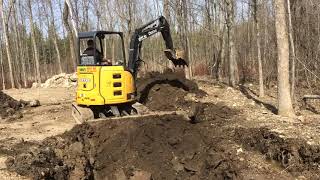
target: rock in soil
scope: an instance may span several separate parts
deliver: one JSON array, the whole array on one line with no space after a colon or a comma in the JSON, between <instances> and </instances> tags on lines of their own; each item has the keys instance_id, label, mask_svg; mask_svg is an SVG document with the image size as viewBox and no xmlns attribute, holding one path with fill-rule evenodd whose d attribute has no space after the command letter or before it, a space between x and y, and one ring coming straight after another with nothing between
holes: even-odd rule
<instances>
[{"instance_id":1,"label":"rock in soil","mask_svg":"<svg viewBox=\"0 0 320 180\"><path fill-rule=\"evenodd\" d=\"M151 173L144 171L136 171L132 174L134 175L130 177L130 180L151 180L152 178L152 177Z\"/></svg>"},{"instance_id":2,"label":"rock in soil","mask_svg":"<svg viewBox=\"0 0 320 180\"><path fill-rule=\"evenodd\" d=\"M29 103L30 107L36 107L40 106L40 101L38 100L31 100Z\"/></svg>"}]
</instances>

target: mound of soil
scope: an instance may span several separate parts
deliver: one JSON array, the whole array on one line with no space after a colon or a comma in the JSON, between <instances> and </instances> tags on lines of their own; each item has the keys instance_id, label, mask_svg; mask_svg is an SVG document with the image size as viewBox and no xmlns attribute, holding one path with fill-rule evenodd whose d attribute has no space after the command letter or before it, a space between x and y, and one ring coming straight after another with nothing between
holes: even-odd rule
<instances>
[{"instance_id":1,"label":"mound of soil","mask_svg":"<svg viewBox=\"0 0 320 180\"><path fill-rule=\"evenodd\" d=\"M20 108L24 105L21 102L14 99L1 91L0 92L0 119L4 119L10 116L16 115L22 117L22 114L19 112Z\"/></svg>"},{"instance_id":2,"label":"mound of soil","mask_svg":"<svg viewBox=\"0 0 320 180\"><path fill-rule=\"evenodd\" d=\"M232 179L239 178L239 171L243 168L247 167L244 162L239 160L235 152L231 151L232 144L229 143L233 133L224 132L223 128L218 128L214 131L210 131L213 125L220 126L237 113L223 106L211 104L203 104L204 110L198 114L204 117L204 113L215 112L205 121L201 123L193 124L185 120L182 116L176 115L155 116L142 118L104 121L94 123L75 126L72 130L61 135L44 140L39 146L23 153L18 153L6 162L8 169L36 179L119 179L123 178L128 179L142 174L146 177L156 179Z\"/></svg>"},{"instance_id":3,"label":"mound of soil","mask_svg":"<svg viewBox=\"0 0 320 180\"><path fill-rule=\"evenodd\" d=\"M299 176L302 172L307 179L319 179L319 175L320 171L319 169L320 161L320 147L313 145L309 144L303 140L295 139L284 139L279 133L273 132L266 128L258 128L260 129L252 128L248 129L244 128L240 128L236 130L235 138L237 137L239 143L243 144L244 147L250 150L258 151L265 155L267 160L274 161L278 165L285 169L295 176Z\"/></svg>"},{"instance_id":4,"label":"mound of soil","mask_svg":"<svg viewBox=\"0 0 320 180\"><path fill-rule=\"evenodd\" d=\"M76 73L71 74L61 73L62 74L55 75L45 81L46 82L41 84L35 83L33 83L32 88L42 87L43 88L49 88L64 87L68 88L71 87L75 87L77 84L77 77Z\"/></svg>"},{"instance_id":5,"label":"mound of soil","mask_svg":"<svg viewBox=\"0 0 320 180\"><path fill-rule=\"evenodd\" d=\"M190 103L186 102L184 98L188 93L192 93L199 97L206 95L206 93L198 88L198 85L193 81L189 80L185 78L179 74L171 72L167 72L163 74L156 72L149 73L143 78L138 79L137 81L138 101L143 104L145 104L150 110L167 111L171 111L175 110L184 109L190 107Z\"/></svg>"},{"instance_id":6,"label":"mound of soil","mask_svg":"<svg viewBox=\"0 0 320 180\"><path fill-rule=\"evenodd\" d=\"M159 111L170 111L179 110L181 107L181 103L177 103L180 102L185 102L184 98L187 94L188 92L180 88L172 86L168 84L155 84L149 91L148 98L145 103L145 104L150 110Z\"/></svg>"}]
</instances>

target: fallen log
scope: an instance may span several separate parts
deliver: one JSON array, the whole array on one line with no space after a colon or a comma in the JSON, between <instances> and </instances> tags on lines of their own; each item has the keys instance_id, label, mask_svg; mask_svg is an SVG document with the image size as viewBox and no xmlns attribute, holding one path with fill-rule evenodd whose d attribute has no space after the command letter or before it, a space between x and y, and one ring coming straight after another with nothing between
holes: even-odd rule
<instances>
[{"instance_id":1,"label":"fallen log","mask_svg":"<svg viewBox=\"0 0 320 180\"><path fill-rule=\"evenodd\" d=\"M302 99L303 99L305 105L307 105L307 100L310 99L320 99L320 95L304 95Z\"/></svg>"}]
</instances>

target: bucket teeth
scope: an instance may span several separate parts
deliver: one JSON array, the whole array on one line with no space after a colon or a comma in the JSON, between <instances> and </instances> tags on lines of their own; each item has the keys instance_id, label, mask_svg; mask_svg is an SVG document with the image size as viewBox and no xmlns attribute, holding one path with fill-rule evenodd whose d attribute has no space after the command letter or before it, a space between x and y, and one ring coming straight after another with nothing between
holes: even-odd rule
<instances>
[{"instance_id":1,"label":"bucket teeth","mask_svg":"<svg viewBox=\"0 0 320 180\"><path fill-rule=\"evenodd\" d=\"M165 49L167 50L164 50L164 52L167 58L176 66L189 66L189 62L185 59L184 51L180 50L177 51L169 49Z\"/></svg>"}]
</instances>

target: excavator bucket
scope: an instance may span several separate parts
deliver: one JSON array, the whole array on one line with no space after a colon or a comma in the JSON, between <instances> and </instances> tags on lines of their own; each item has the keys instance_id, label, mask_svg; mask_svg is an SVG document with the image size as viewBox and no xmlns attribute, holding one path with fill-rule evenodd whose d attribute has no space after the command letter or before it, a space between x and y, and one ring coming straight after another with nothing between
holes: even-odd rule
<instances>
[{"instance_id":1,"label":"excavator bucket","mask_svg":"<svg viewBox=\"0 0 320 180\"><path fill-rule=\"evenodd\" d=\"M87 107L83 107L79 106L75 103L72 103L72 115L75 120L78 124L81 124L90 120L94 119L94 115L93 111L89 108Z\"/></svg>"},{"instance_id":2,"label":"excavator bucket","mask_svg":"<svg viewBox=\"0 0 320 180\"><path fill-rule=\"evenodd\" d=\"M184 51L181 50L175 51L171 49L168 49L164 50L164 52L167 58L172 61L175 66L188 66L189 64L189 63L184 57Z\"/></svg>"}]
</instances>

